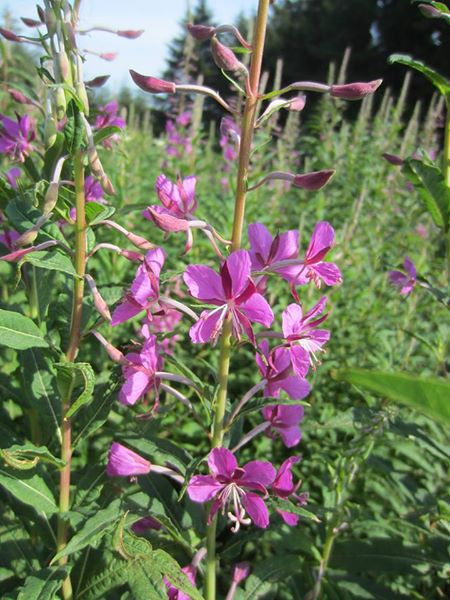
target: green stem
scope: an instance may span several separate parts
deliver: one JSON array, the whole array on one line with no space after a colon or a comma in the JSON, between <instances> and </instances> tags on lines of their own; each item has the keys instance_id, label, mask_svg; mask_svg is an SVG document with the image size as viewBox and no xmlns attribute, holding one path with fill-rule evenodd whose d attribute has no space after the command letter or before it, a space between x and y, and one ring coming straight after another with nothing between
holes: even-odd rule
<instances>
[{"instance_id":1,"label":"green stem","mask_svg":"<svg viewBox=\"0 0 450 600\"><path fill-rule=\"evenodd\" d=\"M447 186L450 188L450 94L447 94L446 99L446 120L444 136L443 170L444 179ZM450 230L445 232L446 238L446 254L447 274L447 278L450 277ZM443 226L448 227L447 223Z\"/></svg>"},{"instance_id":2,"label":"green stem","mask_svg":"<svg viewBox=\"0 0 450 600\"><path fill-rule=\"evenodd\" d=\"M76 213L75 236L75 267L77 275L74 281L74 289L70 335L66 358L69 362L73 362L77 353L81 337L82 306L84 291L84 281L86 254L86 228L84 182L84 172L82 152L78 149L75 153L74 160L75 200ZM72 453L71 440L71 421L65 416L70 407L71 391L70 389L66 397L62 400L62 439L61 458L66 463L60 473L60 485L59 512L57 534L57 552L61 551L67 544L68 532L68 523L65 516L70 507L71 460ZM73 596L70 576L63 582L62 591L64 600L72 600ZM67 563L67 557L62 557L58 563L63 566Z\"/></svg>"},{"instance_id":3,"label":"green stem","mask_svg":"<svg viewBox=\"0 0 450 600\"><path fill-rule=\"evenodd\" d=\"M268 13L270 0L259 0L248 85L248 94L243 113L241 127L241 140L239 154L236 194L233 223L231 252L240 249L244 222L248 175L252 143L257 111L262 60L264 48ZM223 441L225 412L230 361L232 324L230 317L225 322L221 336L218 374L219 384L213 420L212 448L221 446ZM206 572L206 600L216 600L216 536L217 516L207 527L206 539L207 545Z\"/></svg>"}]
</instances>

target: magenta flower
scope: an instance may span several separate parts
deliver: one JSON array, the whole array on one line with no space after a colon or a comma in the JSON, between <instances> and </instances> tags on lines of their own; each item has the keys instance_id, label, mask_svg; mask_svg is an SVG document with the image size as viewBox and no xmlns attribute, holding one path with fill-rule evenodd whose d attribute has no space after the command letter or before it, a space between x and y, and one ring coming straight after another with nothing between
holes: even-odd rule
<instances>
[{"instance_id":1,"label":"magenta flower","mask_svg":"<svg viewBox=\"0 0 450 600\"><path fill-rule=\"evenodd\" d=\"M107 475L112 477L121 476L133 476L147 474L150 472L152 466L150 462L145 459L138 454L122 445L120 443L114 442L112 445L108 454L108 461L106 469Z\"/></svg>"},{"instance_id":2,"label":"magenta flower","mask_svg":"<svg viewBox=\"0 0 450 600\"><path fill-rule=\"evenodd\" d=\"M267 496L267 487L271 485L277 473L271 463L266 461L252 461L240 468L234 455L228 450L224 448L214 448L207 457L211 475L196 475L190 480L187 490L191 501L202 503L212 501L209 517L210 522L220 508L223 513L228 509L228 517L234 524L231 531L237 532L241 525L247 525L252 521L257 527L266 528L269 523L269 514L263 498L253 491L259 492L263 497Z\"/></svg>"},{"instance_id":3,"label":"magenta flower","mask_svg":"<svg viewBox=\"0 0 450 600\"><path fill-rule=\"evenodd\" d=\"M195 198L195 188L197 180L195 176L189 176L182 180L180 179L175 183L171 182L165 175L161 174L156 180L155 189L159 199L163 206L155 205L151 205L143 212L143 216L152 221L164 231L168 232L185 231L189 230L189 220L191 220L193 212L197 209L197 202Z\"/></svg>"},{"instance_id":4,"label":"magenta flower","mask_svg":"<svg viewBox=\"0 0 450 600\"><path fill-rule=\"evenodd\" d=\"M391 283L400 289L400 294L404 295L408 295L413 289L417 283L417 272L414 264L410 258L407 255L404 260L403 264L406 274L404 272L396 270L390 271L388 275Z\"/></svg>"},{"instance_id":5,"label":"magenta flower","mask_svg":"<svg viewBox=\"0 0 450 600\"><path fill-rule=\"evenodd\" d=\"M302 349L298 347L297 363L301 372L300 375L294 371L289 350L287 348L280 346L269 352L268 342L264 339L259 346L262 356L258 353L255 358L260 371L263 377L267 382L264 392L265 397L278 397L281 389L285 391L291 399L298 400L302 399L308 395L311 389L309 384L304 378L309 368L309 361L308 354Z\"/></svg>"},{"instance_id":6,"label":"magenta flower","mask_svg":"<svg viewBox=\"0 0 450 600\"><path fill-rule=\"evenodd\" d=\"M167 588L167 592L168 600L190 600L191 596L188 595L178 589L169 582L165 576L164 578L164 583L168 589ZM185 574L193 585L195 585L196 577L196 568L191 564L181 569Z\"/></svg>"},{"instance_id":7,"label":"magenta flower","mask_svg":"<svg viewBox=\"0 0 450 600\"><path fill-rule=\"evenodd\" d=\"M101 185L92 175L88 175L85 179L84 189L85 191L85 202L97 202L103 204L105 204L103 189Z\"/></svg>"},{"instance_id":8,"label":"magenta flower","mask_svg":"<svg viewBox=\"0 0 450 600\"><path fill-rule=\"evenodd\" d=\"M331 286L342 282L342 277L339 268L334 263L322 261L326 255L334 245L335 233L331 225L327 222L321 221L316 224L314 231L303 262L295 281L295 285L302 285L308 283L311 279L319 289L322 281L327 285Z\"/></svg>"},{"instance_id":9,"label":"magenta flower","mask_svg":"<svg viewBox=\"0 0 450 600\"><path fill-rule=\"evenodd\" d=\"M133 523L131 528L134 533L138 535L142 534L151 529L158 531L163 527L157 520L150 516L148 516L140 519Z\"/></svg>"},{"instance_id":10,"label":"magenta flower","mask_svg":"<svg viewBox=\"0 0 450 600\"><path fill-rule=\"evenodd\" d=\"M307 494L296 494L297 489L301 486L301 481L294 485L291 470L293 465L300 461L300 457L294 457L289 458L283 462L277 473L275 480L272 485L271 491L274 495L283 499L289 499L290 495L299 505L305 505L307 502ZM277 511L288 526L296 526L299 520L299 516L293 513L277 509Z\"/></svg>"},{"instance_id":11,"label":"magenta flower","mask_svg":"<svg viewBox=\"0 0 450 600\"><path fill-rule=\"evenodd\" d=\"M291 230L273 237L262 223L254 223L249 225L248 229L248 233L251 249L249 252L251 259L252 267L252 271L257 271L270 270L277 273L283 278L289 281L293 281L298 273L299 269L298 265L293 266L277 267L276 263L280 261L295 259L298 254L299 235L297 230Z\"/></svg>"},{"instance_id":12,"label":"magenta flower","mask_svg":"<svg viewBox=\"0 0 450 600\"><path fill-rule=\"evenodd\" d=\"M140 352L134 352L128 353L125 357L129 364L123 365L122 370L125 381L119 392L119 401L125 405L133 405L151 389L158 390L159 381L154 374L162 369L163 362L158 348L156 336L150 335L145 341Z\"/></svg>"},{"instance_id":13,"label":"magenta flower","mask_svg":"<svg viewBox=\"0 0 450 600\"><path fill-rule=\"evenodd\" d=\"M0 153L8 155L12 160L19 162L24 162L25 158L33 149L31 143L35 138L35 132L32 126L29 115L20 116L16 114L16 121L0 114Z\"/></svg>"},{"instance_id":14,"label":"magenta flower","mask_svg":"<svg viewBox=\"0 0 450 600\"><path fill-rule=\"evenodd\" d=\"M319 301L313 308L304 315L301 306L297 304L291 304L282 312L282 324L283 334L290 352L292 364L296 373L302 376L304 368L304 351L308 353L310 362L312 366L319 362L316 356L316 352L324 352L322 346L329 340L330 334L329 330L319 329L314 329L320 324L327 319L328 313L318 318L315 317L323 312L328 297L324 296ZM303 352L299 352L301 348Z\"/></svg>"},{"instance_id":15,"label":"magenta flower","mask_svg":"<svg viewBox=\"0 0 450 600\"><path fill-rule=\"evenodd\" d=\"M148 318L151 320L151 315L150 310L153 304L156 303L159 297L159 278L161 270L165 260L165 256L164 251L160 248L156 248L148 251L143 262L139 267L130 289L121 303L115 309L112 316L111 325L114 326L124 322L135 316L146 309Z\"/></svg>"},{"instance_id":16,"label":"magenta flower","mask_svg":"<svg viewBox=\"0 0 450 600\"><path fill-rule=\"evenodd\" d=\"M5 175L8 182L13 189L17 189L17 181L20 177L21 176L21 172L20 168L16 167L13 167L7 171Z\"/></svg>"},{"instance_id":17,"label":"magenta flower","mask_svg":"<svg viewBox=\"0 0 450 600\"><path fill-rule=\"evenodd\" d=\"M119 107L117 101L113 101L99 107L99 113L96 118L95 124L95 128L100 130L109 127L114 126L121 129L125 128L126 124L125 120L117 114ZM118 141L119 137L116 132L102 141L103 146L107 148L112 148L112 142Z\"/></svg>"},{"instance_id":18,"label":"magenta flower","mask_svg":"<svg viewBox=\"0 0 450 600\"><path fill-rule=\"evenodd\" d=\"M195 298L218 307L212 310L206 310L202 312L199 320L190 328L190 337L195 344L209 341L216 342L226 318L230 315L232 322L232 334L239 340L244 331L254 345L255 341L251 323L257 322L269 327L274 319L273 312L264 297L256 291L256 287L250 276L251 262L249 253L243 249L234 252L226 259L221 268L220 275L209 267L202 265L191 265L187 267L183 277L191 295Z\"/></svg>"},{"instance_id":19,"label":"magenta flower","mask_svg":"<svg viewBox=\"0 0 450 600\"><path fill-rule=\"evenodd\" d=\"M262 412L264 419L270 423L270 427L266 430L266 434L272 437L278 433L286 447L292 447L297 445L301 439L301 431L299 425L304 416L304 411L303 406L292 406L279 405L275 406L268 406L263 408Z\"/></svg>"}]
</instances>

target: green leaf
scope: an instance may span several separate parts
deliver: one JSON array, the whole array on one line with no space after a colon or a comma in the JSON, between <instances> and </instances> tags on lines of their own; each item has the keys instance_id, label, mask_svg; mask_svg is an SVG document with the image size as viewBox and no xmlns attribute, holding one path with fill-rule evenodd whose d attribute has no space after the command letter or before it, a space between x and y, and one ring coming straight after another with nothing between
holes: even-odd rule
<instances>
[{"instance_id":1,"label":"green leaf","mask_svg":"<svg viewBox=\"0 0 450 600\"><path fill-rule=\"evenodd\" d=\"M450 82L444 77L421 61L415 60L411 56L400 54L392 54L388 60L390 64L396 63L405 65L418 71L428 78L441 94L445 96L450 92Z\"/></svg>"},{"instance_id":2,"label":"green leaf","mask_svg":"<svg viewBox=\"0 0 450 600\"><path fill-rule=\"evenodd\" d=\"M97 544L102 538L105 535L113 529L120 518L122 514L121 501L117 499L112 502L107 508L99 510L91 517L87 519L82 527L69 541L66 547L52 558L51 565L64 556L68 556L83 549L87 546Z\"/></svg>"},{"instance_id":3,"label":"green leaf","mask_svg":"<svg viewBox=\"0 0 450 600\"><path fill-rule=\"evenodd\" d=\"M269 592L273 589L273 584L286 579L290 575L294 574L302 569L300 559L292 555L287 555L274 557L270 559L259 562L246 581L244 593L241 596L242 600L257 600L260 598L277 597L273 595L268 596Z\"/></svg>"},{"instance_id":4,"label":"green leaf","mask_svg":"<svg viewBox=\"0 0 450 600\"><path fill-rule=\"evenodd\" d=\"M63 398L71 401L73 390L81 386L82 390L71 404L69 409L66 414L66 418L71 418L81 407L89 402L93 395L95 383L95 373L89 363L80 363L66 362L66 363L56 363L57 377L57 381L58 387Z\"/></svg>"},{"instance_id":5,"label":"green leaf","mask_svg":"<svg viewBox=\"0 0 450 600\"><path fill-rule=\"evenodd\" d=\"M24 257L23 262L27 262L43 269L63 272L74 277L79 277L77 274L70 257L59 249L52 249L50 250L40 251L29 253Z\"/></svg>"},{"instance_id":6,"label":"green leaf","mask_svg":"<svg viewBox=\"0 0 450 600\"><path fill-rule=\"evenodd\" d=\"M87 579L82 589L77 593L76 598L86 600L103 600L109 596L116 587L124 585L129 580L129 563L125 560L108 555L108 561L98 560L95 571Z\"/></svg>"},{"instance_id":7,"label":"green leaf","mask_svg":"<svg viewBox=\"0 0 450 600\"><path fill-rule=\"evenodd\" d=\"M156 464L163 465L166 463L171 464L180 470L181 473L184 474L186 465L189 464L192 458L187 452L169 440L148 435L146 438L138 437L129 437L119 439L125 445L135 450L144 456L148 457Z\"/></svg>"},{"instance_id":8,"label":"green leaf","mask_svg":"<svg viewBox=\"0 0 450 600\"><path fill-rule=\"evenodd\" d=\"M86 205L86 220L89 225L94 225L98 222L107 219L112 216L115 212L115 208L111 206L105 206L97 202L87 202Z\"/></svg>"},{"instance_id":9,"label":"green leaf","mask_svg":"<svg viewBox=\"0 0 450 600\"><path fill-rule=\"evenodd\" d=\"M30 442L28 442L22 445L17 444L4 449L0 449L0 457L10 466L17 469L29 469L34 468L39 461L47 462L61 468L65 465L64 461L53 456L45 446L36 446Z\"/></svg>"},{"instance_id":10,"label":"green leaf","mask_svg":"<svg viewBox=\"0 0 450 600\"><path fill-rule=\"evenodd\" d=\"M0 484L11 494L20 501L33 507L38 513L51 514L57 512L58 508L52 493L43 479L37 471L33 473L21 471L18 473L14 470L7 467L0 467Z\"/></svg>"},{"instance_id":11,"label":"green leaf","mask_svg":"<svg viewBox=\"0 0 450 600\"><path fill-rule=\"evenodd\" d=\"M35 347L48 347L48 343L45 340L40 330L34 322L29 318L19 313L0 309L0 344L12 348L19 350L23 350Z\"/></svg>"},{"instance_id":12,"label":"green leaf","mask_svg":"<svg viewBox=\"0 0 450 600\"><path fill-rule=\"evenodd\" d=\"M298 505L297 505L286 499L272 497L270 500L270 504L275 508L284 511L292 513L296 515L304 517L313 521L320 524L320 520L313 512L309 511Z\"/></svg>"},{"instance_id":13,"label":"green leaf","mask_svg":"<svg viewBox=\"0 0 450 600\"><path fill-rule=\"evenodd\" d=\"M440 169L432 164L428 164L423 161L410 158L404 162L402 170L406 176L418 191L436 226L448 231L450 220L450 189L446 184L444 178Z\"/></svg>"},{"instance_id":14,"label":"green leaf","mask_svg":"<svg viewBox=\"0 0 450 600\"><path fill-rule=\"evenodd\" d=\"M266 397L264 398L253 398L247 402L244 406L239 412L236 418L240 418L249 414L256 411L260 410L266 406L281 405L294 405L311 406L310 403L303 400L293 400L289 398L276 398Z\"/></svg>"},{"instance_id":15,"label":"green leaf","mask_svg":"<svg viewBox=\"0 0 450 600\"><path fill-rule=\"evenodd\" d=\"M49 567L36 572L27 577L17 596L17 600L52 600L66 578L70 571L69 567Z\"/></svg>"},{"instance_id":16,"label":"green leaf","mask_svg":"<svg viewBox=\"0 0 450 600\"><path fill-rule=\"evenodd\" d=\"M359 369L338 370L334 375L337 380L344 381L363 387L385 398L402 403L423 413L441 423L450 424L450 381L442 379L421 377L403 373L392 373Z\"/></svg>"},{"instance_id":17,"label":"green leaf","mask_svg":"<svg viewBox=\"0 0 450 600\"><path fill-rule=\"evenodd\" d=\"M42 215L40 211L34 207L31 201L24 198L16 198L8 203L5 211L9 221L19 233L23 233L32 227ZM55 223L47 222L39 231L37 239L40 242L51 240L57 240L64 243L66 240ZM40 189L38 185L36 189Z\"/></svg>"},{"instance_id":18,"label":"green leaf","mask_svg":"<svg viewBox=\"0 0 450 600\"><path fill-rule=\"evenodd\" d=\"M121 133L122 129L117 126L111 125L98 130L94 134L94 143L96 146L105 139L115 134Z\"/></svg>"},{"instance_id":19,"label":"green leaf","mask_svg":"<svg viewBox=\"0 0 450 600\"><path fill-rule=\"evenodd\" d=\"M185 573L181 569L179 563L161 548L153 552L152 560L162 575L165 576L172 585L182 592L186 594L193 600L203 600L202 596L192 584Z\"/></svg>"},{"instance_id":20,"label":"green leaf","mask_svg":"<svg viewBox=\"0 0 450 600\"><path fill-rule=\"evenodd\" d=\"M84 135L84 126L80 114L80 106L82 111L84 110L81 102L78 98L78 104L72 99L68 104L66 113L67 121L64 130L65 139L67 148L70 154L81 146Z\"/></svg>"}]
</instances>

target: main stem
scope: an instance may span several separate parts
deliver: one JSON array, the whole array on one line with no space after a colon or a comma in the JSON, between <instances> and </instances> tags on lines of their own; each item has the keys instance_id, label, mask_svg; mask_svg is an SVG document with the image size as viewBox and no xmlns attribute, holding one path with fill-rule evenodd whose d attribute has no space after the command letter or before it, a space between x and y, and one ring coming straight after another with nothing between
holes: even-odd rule
<instances>
[{"instance_id":1,"label":"main stem","mask_svg":"<svg viewBox=\"0 0 450 600\"><path fill-rule=\"evenodd\" d=\"M77 353L81 337L82 306L84 290L84 283L86 252L86 227L84 181L84 173L82 152L78 148L74 157L74 168L76 219L75 230L75 267L77 275L74 281L74 288L71 327L69 341L66 357L68 361L73 362ZM57 552L61 551L67 544L68 530L68 523L65 516L70 506L71 454L72 456L71 439L71 421L65 416L70 407L71 391L70 389L66 397L62 399L62 439L61 458L66 463L60 473L60 485L59 512L57 534ZM63 582L62 591L64 600L72 600L73 596L70 576ZM64 557L59 560L59 565L65 565L68 557Z\"/></svg>"},{"instance_id":2,"label":"main stem","mask_svg":"<svg viewBox=\"0 0 450 600\"><path fill-rule=\"evenodd\" d=\"M252 142L257 110L260 78L266 31L268 12L270 0L259 0L248 83L248 93L242 117L236 194L234 212L231 252L240 249L245 213L245 207L248 184L248 175ZM212 448L221 447L223 440L228 379L230 362L232 324L229 316L224 325L220 341L219 370L218 376L219 384L213 421ZM206 541L207 545L206 570L206 600L216 600L216 557L215 553L217 516L212 521L207 527Z\"/></svg>"},{"instance_id":3,"label":"main stem","mask_svg":"<svg viewBox=\"0 0 450 600\"><path fill-rule=\"evenodd\" d=\"M450 94L446 94L446 118L444 138L443 170L444 179L447 186L450 188ZM450 278L450 231L446 231L446 250L447 278Z\"/></svg>"}]
</instances>

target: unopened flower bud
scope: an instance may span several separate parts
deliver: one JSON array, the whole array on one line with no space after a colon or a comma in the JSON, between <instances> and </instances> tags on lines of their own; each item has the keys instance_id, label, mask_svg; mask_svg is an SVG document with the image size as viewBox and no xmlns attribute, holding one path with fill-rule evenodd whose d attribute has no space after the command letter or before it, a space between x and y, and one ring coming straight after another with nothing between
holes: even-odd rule
<instances>
[{"instance_id":1,"label":"unopened flower bud","mask_svg":"<svg viewBox=\"0 0 450 600\"><path fill-rule=\"evenodd\" d=\"M0 27L0 34L8 40L10 41L17 42L23 42L23 39L11 31Z\"/></svg>"},{"instance_id":2,"label":"unopened flower bud","mask_svg":"<svg viewBox=\"0 0 450 600\"><path fill-rule=\"evenodd\" d=\"M45 147L47 150L53 146L56 140L57 132L57 127L54 119L52 115L47 115L45 122L44 135Z\"/></svg>"},{"instance_id":3,"label":"unopened flower bud","mask_svg":"<svg viewBox=\"0 0 450 600\"><path fill-rule=\"evenodd\" d=\"M132 78L136 85L144 91L151 93L167 93L174 94L176 91L176 87L175 83L166 81L156 78L149 76L145 76L140 74L133 70L129 70L130 74Z\"/></svg>"},{"instance_id":4,"label":"unopened flower bud","mask_svg":"<svg viewBox=\"0 0 450 600\"><path fill-rule=\"evenodd\" d=\"M110 76L109 75L106 75L102 76L98 76L94 78L91 80L85 82L85 86L92 88L95 88L103 86L106 83Z\"/></svg>"},{"instance_id":5,"label":"unopened flower bud","mask_svg":"<svg viewBox=\"0 0 450 600\"><path fill-rule=\"evenodd\" d=\"M242 582L243 580L247 578L250 572L250 563L246 562L241 562L234 565L232 575L232 581L238 584Z\"/></svg>"},{"instance_id":6,"label":"unopened flower bud","mask_svg":"<svg viewBox=\"0 0 450 600\"><path fill-rule=\"evenodd\" d=\"M289 110L298 112L302 111L305 106L306 102L306 96L304 95L300 95L295 98L289 103L288 108Z\"/></svg>"},{"instance_id":7,"label":"unopened flower bud","mask_svg":"<svg viewBox=\"0 0 450 600\"><path fill-rule=\"evenodd\" d=\"M96 309L103 318L108 321L111 321L111 315L108 306L98 290L94 280L89 274L85 274L85 278L90 288L93 297L94 305Z\"/></svg>"},{"instance_id":8,"label":"unopened flower bud","mask_svg":"<svg viewBox=\"0 0 450 600\"><path fill-rule=\"evenodd\" d=\"M121 36L119 37L124 37L128 39L135 39L141 36L144 32L144 30L117 30L117 35Z\"/></svg>"},{"instance_id":9,"label":"unopened flower bud","mask_svg":"<svg viewBox=\"0 0 450 600\"><path fill-rule=\"evenodd\" d=\"M14 242L14 247L19 248L25 246L34 242L38 235L39 231L42 227L48 220L50 215L42 215L31 228L26 231L17 238Z\"/></svg>"},{"instance_id":10,"label":"unopened flower bud","mask_svg":"<svg viewBox=\"0 0 450 600\"><path fill-rule=\"evenodd\" d=\"M49 215L56 205L58 200L59 184L58 182L51 182L47 190L42 207L42 211L45 216Z\"/></svg>"},{"instance_id":11,"label":"unopened flower bud","mask_svg":"<svg viewBox=\"0 0 450 600\"><path fill-rule=\"evenodd\" d=\"M133 262L141 262L144 260L144 256L141 254L137 252L128 250L127 249L123 249L122 251L121 249L120 255Z\"/></svg>"},{"instance_id":12,"label":"unopened flower bud","mask_svg":"<svg viewBox=\"0 0 450 600\"><path fill-rule=\"evenodd\" d=\"M28 105L33 104L33 101L22 93L22 92L16 89L12 88L8 88L8 91L12 99L16 102L22 104L26 104Z\"/></svg>"},{"instance_id":13,"label":"unopened flower bud","mask_svg":"<svg viewBox=\"0 0 450 600\"><path fill-rule=\"evenodd\" d=\"M55 34L56 33L57 25L57 21L56 16L53 9L49 7L48 6L45 10L45 21L49 35L51 36Z\"/></svg>"},{"instance_id":14,"label":"unopened flower bud","mask_svg":"<svg viewBox=\"0 0 450 600\"><path fill-rule=\"evenodd\" d=\"M302 174L295 175L295 176L292 182L294 186L300 188L305 189L309 191L313 191L318 190L325 186L328 182L335 172L334 170L322 170L324 171L319 171Z\"/></svg>"},{"instance_id":15,"label":"unopened flower bud","mask_svg":"<svg viewBox=\"0 0 450 600\"><path fill-rule=\"evenodd\" d=\"M42 24L43 23L45 22L45 14L44 10L41 6L37 5L36 8L38 16Z\"/></svg>"},{"instance_id":16,"label":"unopened flower bud","mask_svg":"<svg viewBox=\"0 0 450 600\"><path fill-rule=\"evenodd\" d=\"M85 86L82 82L77 82L75 88L78 96L82 102L84 108L84 112L88 117L89 113L89 102Z\"/></svg>"},{"instance_id":17,"label":"unopened flower bud","mask_svg":"<svg viewBox=\"0 0 450 600\"><path fill-rule=\"evenodd\" d=\"M104 60L109 62L114 61L117 57L118 53L111 52L109 53L102 53L98 55L100 58Z\"/></svg>"},{"instance_id":18,"label":"unopened flower bud","mask_svg":"<svg viewBox=\"0 0 450 600\"><path fill-rule=\"evenodd\" d=\"M70 83L71 79L71 72L69 60L66 52L63 50L56 53L55 58L55 72L58 73L61 82Z\"/></svg>"},{"instance_id":19,"label":"unopened flower bud","mask_svg":"<svg viewBox=\"0 0 450 600\"><path fill-rule=\"evenodd\" d=\"M219 42L217 38L213 37L211 40L211 50L214 61L218 68L222 69L222 70L234 72L242 70L244 65L239 61L234 53L231 49Z\"/></svg>"},{"instance_id":20,"label":"unopened flower bud","mask_svg":"<svg viewBox=\"0 0 450 600\"><path fill-rule=\"evenodd\" d=\"M395 166L401 166L404 164L404 160L400 157L399 156L387 153L384 153L382 156L386 161Z\"/></svg>"},{"instance_id":21,"label":"unopened flower bud","mask_svg":"<svg viewBox=\"0 0 450 600\"><path fill-rule=\"evenodd\" d=\"M53 89L53 98L54 104L56 111L57 121L61 121L65 117L67 108L67 103L64 89L62 87L58 87Z\"/></svg>"},{"instance_id":22,"label":"unopened flower bud","mask_svg":"<svg viewBox=\"0 0 450 600\"><path fill-rule=\"evenodd\" d=\"M42 25L42 22L34 19L23 17L21 17L22 22L28 27L30 28L34 28Z\"/></svg>"},{"instance_id":23,"label":"unopened flower bud","mask_svg":"<svg viewBox=\"0 0 450 600\"><path fill-rule=\"evenodd\" d=\"M105 173L100 179L101 184L103 189L106 194L111 195L115 195L115 189L112 183Z\"/></svg>"},{"instance_id":24,"label":"unopened flower bud","mask_svg":"<svg viewBox=\"0 0 450 600\"><path fill-rule=\"evenodd\" d=\"M215 28L214 27L198 24L198 25L190 23L187 26L187 28L192 37L198 41L203 41L212 38L215 32Z\"/></svg>"},{"instance_id":25,"label":"unopened flower bud","mask_svg":"<svg viewBox=\"0 0 450 600\"><path fill-rule=\"evenodd\" d=\"M359 100L375 92L377 88L381 85L383 79L379 79L369 82L361 82L338 85L331 85L330 94L332 97L346 100Z\"/></svg>"},{"instance_id":26,"label":"unopened flower bud","mask_svg":"<svg viewBox=\"0 0 450 600\"><path fill-rule=\"evenodd\" d=\"M419 4L418 7L423 16L427 17L428 18L441 18L443 14L442 12L433 6L428 4Z\"/></svg>"},{"instance_id":27,"label":"unopened flower bud","mask_svg":"<svg viewBox=\"0 0 450 600\"><path fill-rule=\"evenodd\" d=\"M92 333L104 347L109 357L115 362L123 364L127 364L128 362L122 352L116 348L104 338L101 334L96 331L92 331Z\"/></svg>"},{"instance_id":28,"label":"unopened flower bud","mask_svg":"<svg viewBox=\"0 0 450 600\"><path fill-rule=\"evenodd\" d=\"M140 249L145 250L149 250L155 247L152 243L148 242L147 240L140 236L131 232L129 232L126 236L129 241L135 246Z\"/></svg>"}]
</instances>

